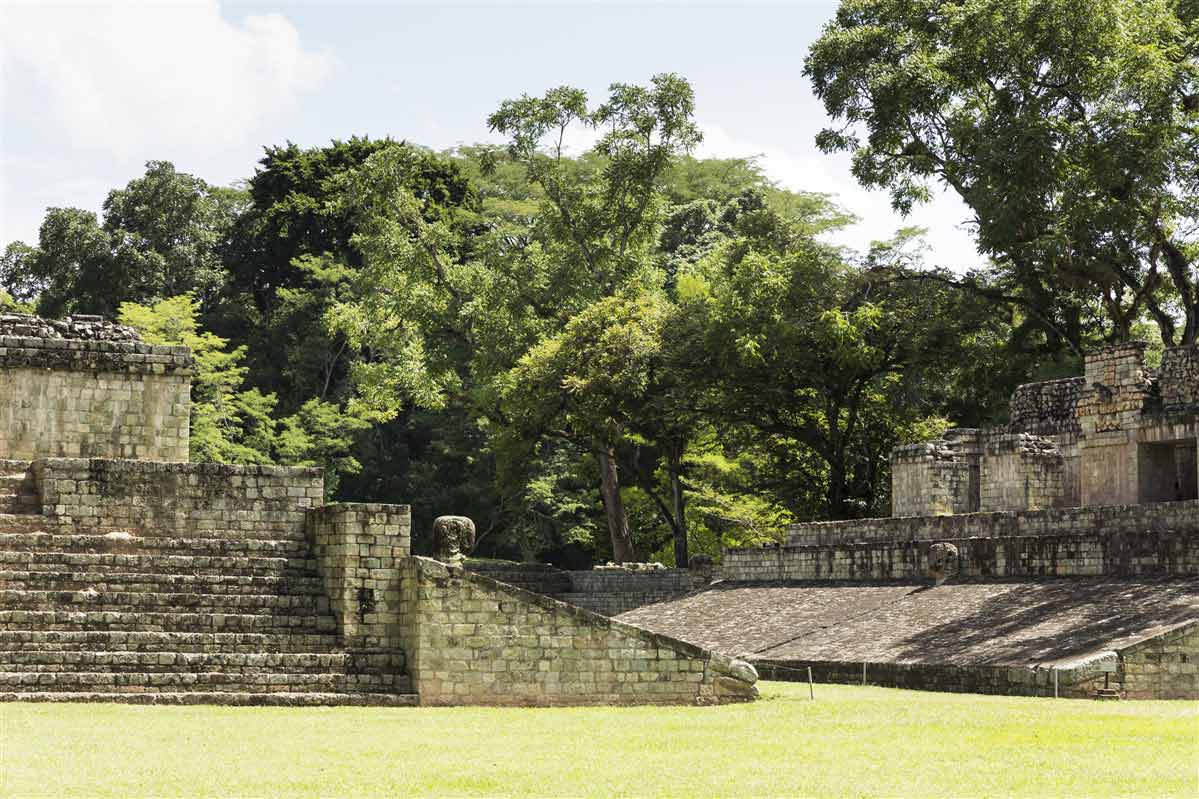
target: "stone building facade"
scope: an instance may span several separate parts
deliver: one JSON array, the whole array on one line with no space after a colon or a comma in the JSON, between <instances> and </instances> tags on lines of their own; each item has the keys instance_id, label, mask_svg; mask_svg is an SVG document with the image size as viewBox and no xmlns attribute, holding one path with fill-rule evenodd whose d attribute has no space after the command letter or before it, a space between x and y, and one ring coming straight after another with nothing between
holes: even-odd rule
<instances>
[{"instance_id":1,"label":"stone building facade","mask_svg":"<svg viewBox=\"0 0 1199 799\"><path fill-rule=\"evenodd\" d=\"M1196 455L1199 427L1199 347L1166 349L1158 371L1145 367L1145 344L1137 342L1104 348L1085 357L1085 376L1021 386L1012 397L1010 423L1001 429L952 429L943 440L900 447L891 454L893 516L923 516L978 512L1027 511L1084 506L1127 505L1199 499L1199 467Z\"/></svg>"},{"instance_id":2,"label":"stone building facade","mask_svg":"<svg viewBox=\"0 0 1199 799\"><path fill-rule=\"evenodd\" d=\"M757 696L752 666L665 635L653 634L514 586L411 554L411 515L408 505L325 502L323 472L315 468L187 463L191 354L185 349L145 345L132 330L87 317L56 321L6 314L0 321L0 495L0 701L114 701L147 704L373 705L452 704L639 704L744 702Z\"/></svg>"},{"instance_id":3,"label":"stone building facade","mask_svg":"<svg viewBox=\"0 0 1199 799\"><path fill-rule=\"evenodd\" d=\"M94 317L76 317L60 322L13 314L0 315L0 393L0 458L31 460L36 457L119 458L166 461L187 461L191 377L195 368L190 350L184 347L153 346L139 342L131 329L107 323Z\"/></svg>"}]
</instances>

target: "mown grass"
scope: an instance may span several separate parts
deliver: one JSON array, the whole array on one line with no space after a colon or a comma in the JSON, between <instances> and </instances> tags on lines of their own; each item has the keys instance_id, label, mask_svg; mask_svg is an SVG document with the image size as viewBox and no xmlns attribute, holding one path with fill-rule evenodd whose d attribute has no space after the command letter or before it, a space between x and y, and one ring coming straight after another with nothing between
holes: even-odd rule
<instances>
[{"instance_id":1,"label":"mown grass","mask_svg":"<svg viewBox=\"0 0 1199 799\"><path fill-rule=\"evenodd\" d=\"M0 794L13 797L547 796L560 797L663 796L1004 797L1199 796L1199 705L1186 702L1110 702L993 697L818 685L816 702L808 701L806 685L762 683L763 699L753 704L721 707L545 709L160 708L105 705L0 705Z\"/></svg>"}]
</instances>

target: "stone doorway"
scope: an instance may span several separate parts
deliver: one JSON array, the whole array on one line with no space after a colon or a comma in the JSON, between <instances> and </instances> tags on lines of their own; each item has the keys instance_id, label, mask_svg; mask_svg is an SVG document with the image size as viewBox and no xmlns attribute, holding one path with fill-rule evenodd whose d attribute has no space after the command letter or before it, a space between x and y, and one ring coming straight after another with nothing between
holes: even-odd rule
<instances>
[{"instance_id":1,"label":"stone doorway","mask_svg":"<svg viewBox=\"0 0 1199 799\"><path fill-rule=\"evenodd\" d=\"M1199 499L1199 458L1196 439L1184 439L1175 441L1142 443L1138 449L1139 473L1139 502L1144 503L1192 500Z\"/></svg>"}]
</instances>

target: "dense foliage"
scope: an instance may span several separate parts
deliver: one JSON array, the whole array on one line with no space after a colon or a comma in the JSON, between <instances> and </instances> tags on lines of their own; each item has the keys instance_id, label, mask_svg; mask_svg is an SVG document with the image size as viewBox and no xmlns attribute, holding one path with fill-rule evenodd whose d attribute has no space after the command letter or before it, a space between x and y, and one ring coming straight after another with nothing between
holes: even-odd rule
<instances>
[{"instance_id":1,"label":"dense foliage","mask_svg":"<svg viewBox=\"0 0 1199 799\"><path fill-rule=\"evenodd\" d=\"M216 188L161 161L104 202L102 219L79 209L49 209L36 246L13 242L0 260L3 307L119 315L151 341L189 344L198 355L191 451L194 460L324 465L332 496L413 504L419 549L436 514L463 513L480 522L480 553L574 564L609 558L685 562L690 554L775 539L789 520L886 514L889 501L888 451L896 444L938 433L952 420L969 426L1001 421L1007 395L1021 381L1072 373L1084 346L1157 328L1163 341L1194 341L1194 97L1193 20L1154 3L1134 14L1128 4L1108 0L1105 12L1129 21L1113 32L1100 12L1067 30L1050 2L922 4L848 0L810 56L808 70L833 116L870 130L827 132L821 145L855 152L855 172L866 184L890 187L900 208L924 198L924 180L941 179L958 189L977 214L980 246L996 258L991 268L970 274L926 267L918 230L855 251L831 245L828 235L852 220L825 196L781 190L749 159L695 159L688 154L699 140L690 85L677 75L659 75L647 86L616 84L598 105L569 86L504 102L488 121L509 143L436 153L402 141L357 138L316 148L270 146L243 190ZM561 148L577 128L594 131L596 145L574 157ZM1127 62L1134 43L1143 50L1140 65Z\"/></svg>"},{"instance_id":2,"label":"dense foliage","mask_svg":"<svg viewBox=\"0 0 1199 799\"><path fill-rule=\"evenodd\" d=\"M1080 349L1088 333L1127 339L1144 313L1153 319L1166 346L1199 342L1199 6L1189 0L956 0L846 0L809 53L805 69L831 117L845 126L825 130L817 141L824 150L852 152L855 176L865 185L890 188L894 205L903 210L927 198L933 181L955 192L971 208L980 250L994 258L1009 301L1018 302L1044 331Z\"/></svg>"}]
</instances>

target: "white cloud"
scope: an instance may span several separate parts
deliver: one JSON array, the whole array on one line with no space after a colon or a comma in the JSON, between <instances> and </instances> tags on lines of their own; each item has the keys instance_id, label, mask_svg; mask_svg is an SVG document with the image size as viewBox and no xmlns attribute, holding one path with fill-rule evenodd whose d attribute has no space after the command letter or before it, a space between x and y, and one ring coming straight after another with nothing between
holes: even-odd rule
<instances>
[{"instance_id":1,"label":"white cloud","mask_svg":"<svg viewBox=\"0 0 1199 799\"><path fill-rule=\"evenodd\" d=\"M200 149L243 141L267 119L294 108L300 95L326 78L335 62L330 54L305 48L294 25L278 14L251 15L236 23L225 19L216 0L176 4L122 3L5 5L0 26L0 63L9 81L19 71L24 102L8 86L5 128L16 124L9 115L35 99L75 150L102 152L119 159L143 158L143 153ZM47 124L33 116L29 124Z\"/></svg>"},{"instance_id":2,"label":"white cloud","mask_svg":"<svg viewBox=\"0 0 1199 799\"><path fill-rule=\"evenodd\" d=\"M704 140L695 154L699 157L756 157L767 176L786 189L831 194L840 206L857 217L860 221L831 236L835 243L865 251L871 241L890 238L899 227L916 226L926 228L929 248L926 261L931 265L947 267L959 271L981 264L984 260L977 252L973 237L963 226L970 217L970 210L955 196L944 192L936 194L930 203L917 207L906 219L891 209L887 192L866 190L857 183L850 172L848 158L841 156L824 155L810 145L808 151L775 146L765 146L733 135L718 124L702 124Z\"/></svg>"}]
</instances>

